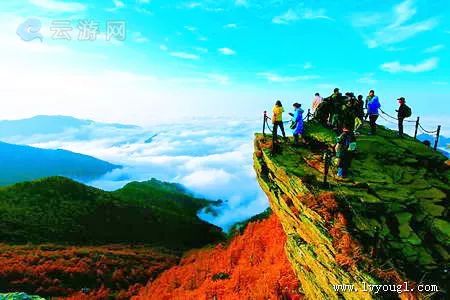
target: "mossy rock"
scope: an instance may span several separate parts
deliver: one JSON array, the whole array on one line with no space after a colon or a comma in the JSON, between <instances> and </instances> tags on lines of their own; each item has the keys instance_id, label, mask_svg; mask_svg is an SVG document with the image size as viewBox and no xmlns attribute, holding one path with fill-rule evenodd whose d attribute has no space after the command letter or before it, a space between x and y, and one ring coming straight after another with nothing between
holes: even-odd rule
<instances>
[{"instance_id":1,"label":"mossy rock","mask_svg":"<svg viewBox=\"0 0 450 300\"><path fill-rule=\"evenodd\" d=\"M418 178L420 179L413 180L415 181L411 183L411 187L416 190L423 190L428 189L432 187L429 181L426 180L422 178Z\"/></svg>"},{"instance_id":2,"label":"mossy rock","mask_svg":"<svg viewBox=\"0 0 450 300\"><path fill-rule=\"evenodd\" d=\"M433 187L433 188L430 189L417 191L414 195L419 199L428 199L436 201L439 201L447 198L446 194L439 189Z\"/></svg>"},{"instance_id":3,"label":"mossy rock","mask_svg":"<svg viewBox=\"0 0 450 300\"><path fill-rule=\"evenodd\" d=\"M402 213L398 213L395 215L400 225L405 224L409 224L410 221L412 217L412 214L408 212L400 212Z\"/></svg>"},{"instance_id":4,"label":"mossy rock","mask_svg":"<svg viewBox=\"0 0 450 300\"><path fill-rule=\"evenodd\" d=\"M437 253L441 256L444 261L450 261L450 255L448 251L445 248L438 244L434 244L433 247Z\"/></svg>"},{"instance_id":5,"label":"mossy rock","mask_svg":"<svg viewBox=\"0 0 450 300\"><path fill-rule=\"evenodd\" d=\"M392 186L386 185L384 186L377 186L376 192L377 196L385 201L390 201L405 202L410 203L415 200L414 199L411 194L412 194L411 190L402 187L400 188L396 188Z\"/></svg>"},{"instance_id":6,"label":"mossy rock","mask_svg":"<svg viewBox=\"0 0 450 300\"><path fill-rule=\"evenodd\" d=\"M403 241L412 245L418 245L422 244L422 241L416 233L412 231L409 236L405 239L402 239Z\"/></svg>"},{"instance_id":7,"label":"mossy rock","mask_svg":"<svg viewBox=\"0 0 450 300\"><path fill-rule=\"evenodd\" d=\"M444 216L443 215L445 209L443 206L437 205L432 202L431 202L428 200L423 200L421 201L420 202L420 207L428 214L434 217Z\"/></svg>"},{"instance_id":8,"label":"mossy rock","mask_svg":"<svg viewBox=\"0 0 450 300\"><path fill-rule=\"evenodd\" d=\"M367 123L362 131L362 135L357 137L358 150L352 163L349 178L345 181L336 181L333 175L329 177L330 186L315 184L322 180L323 174L315 169L315 165L308 166L306 160L334 144L336 136L331 130L315 123L305 125L306 130L305 137L310 143L297 150L286 144L282 144L282 154L271 157L276 167L284 170L290 175L296 175L299 182L307 175L317 178L317 182L308 182L306 189L310 189L312 193L331 192L335 193L339 212L343 212L349 221L348 229L350 234L361 243L362 249L373 247L374 237L377 236L383 257L373 259L382 264L388 258L393 264L395 269L405 272L406 277L412 280L421 280L417 276L424 270L434 272L448 260L449 252L450 226L448 222L448 201L450 174L449 167L440 163L446 160L444 156L412 138L399 139L395 133L380 126L376 136L367 135ZM307 225L317 227L315 232L325 237L329 236L319 224L313 223ZM286 186L297 188L295 184L285 182ZM307 224L307 220L302 220L301 215L298 221ZM333 166L329 173L337 172ZM281 171L275 168L274 173Z\"/></svg>"},{"instance_id":9,"label":"mossy rock","mask_svg":"<svg viewBox=\"0 0 450 300\"><path fill-rule=\"evenodd\" d=\"M442 243L448 247L450 247L450 223L444 220L437 218L432 222L432 224L430 229L434 235L435 238Z\"/></svg>"},{"instance_id":10,"label":"mossy rock","mask_svg":"<svg viewBox=\"0 0 450 300\"><path fill-rule=\"evenodd\" d=\"M402 248L401 246L400 250L403 256L408 262L413 263L417 261L419 255L418 248L419 247L408 244L402 243Z\"/></svg>"},{"instance_id":11,"label":"mossy rock","mask_svg":"<svg viewBox=\"0 0 450 300\"><path fill-rule=\"evenodd\" d=\"M366 219L361 217L357 217L353 220L357 229L364 232L368 235L372 237L374 237L375 236L378 231L379 233L382 226L376 219Z\"/></svg>"},{"instance_id":12,"label":"mossy rock","mask_svg":"<svg viewBox=\"0 0 450 300\"><path fill-rule=\"evenodd\" d=\"M436 263L431 255L425 249L421 247L418 251L418 260L421 265L436 265Z\"/></svg>"},{"instance_id":13,"label":"mossy rock","mask_svg":"<svg viewBox=\"0 0 450 300\"><path fill-rule=\"evenodd\" d=\"M390 213L388 214L393 214L402 212L406 211L406 206L400 203L396 202L386 202L385 204L386 212Z\"/></svg>"}]
</instances>

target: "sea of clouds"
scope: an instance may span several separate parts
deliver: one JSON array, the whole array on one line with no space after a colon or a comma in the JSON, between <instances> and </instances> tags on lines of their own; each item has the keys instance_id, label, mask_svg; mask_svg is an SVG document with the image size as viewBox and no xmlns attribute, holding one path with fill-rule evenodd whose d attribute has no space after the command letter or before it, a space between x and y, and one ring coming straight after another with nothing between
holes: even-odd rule
<instances>
[{"instance_id":1,"label":"sea of clouds","mask_svg":"<svg viewBox=\"0 0 450 300\"><path fill-rule=\"evenodd\" d=\"M117 190L132 181L144 181L154 178L165 181L181 183L196 196L214 200L223 199L223 204L216 209L214 214L202 212L198 214L202 219L228 230L232 224L246 219L265 210L268 206L267 198L259 188L253 168L252 154L254 133L261 131L261 120L256 119L244 120L233 120L222 118L200 118L168 123L158 123L147 128L98 123L92 122L82 126L67 128L60 132L49 134L37 134L2 138L7 142L51 149L63 149L92 156L123 166L95 180L84 183L106 190ZM396 124L384 122L381 118L380 122L395 130ZM414 129L413 124L407 124L406 131L411 134Z\"/></svg>"},{"instance_id":2,"label":"sea of clouds","mask_svg":"<svg viewBox=\"0 0 450 300\"><path fill-rule=\"evenodd\" d=\"M223 199L223 205L217 209L217 214L199 213L200 217L227 230L234 223L248 218L265 210L268 206L268 200L258 186L252 164L253 142L254 132L261 131L260 120L241 120L233 121L217 118L187 120L180 123L170 123L154 125L149 128L121 128L111 125L94 123L77 128L69 128L62 132L49 135L38 134L26 137L9 138L8 142L24 144L42 148L57 149L64 149L93 156L124 167L116 169L102 177L85 183L106 190L115 190L132 181L144 181L153 178L165 181L181 183L195 195L213 200Z\"/></svg>"}]
</instances>

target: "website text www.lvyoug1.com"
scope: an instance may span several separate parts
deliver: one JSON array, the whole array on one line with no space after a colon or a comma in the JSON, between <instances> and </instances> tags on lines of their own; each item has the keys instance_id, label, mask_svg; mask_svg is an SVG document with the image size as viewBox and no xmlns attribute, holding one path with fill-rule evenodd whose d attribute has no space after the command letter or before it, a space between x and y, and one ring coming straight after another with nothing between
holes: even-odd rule
<instances>
[{"instance_id":1,"label":"website text www.lvyoug1.com","mask_svg":"<svg viewBox=\"0 0 450 300\"><path fill-rule=\"evenodd\" d=\"M419 284L412 288L407 281L400 285L390 284L392 285L386 284L369 284L365 282L362 282L362 289L353 284L343 284L333 285L334 292L359 292L357 291L369 292L375 294L391 292L395 292L399 294L407 292L415 292L413 291L431 293L439 292L439 287L434 284Z\"/></svg>"}]
</instances>

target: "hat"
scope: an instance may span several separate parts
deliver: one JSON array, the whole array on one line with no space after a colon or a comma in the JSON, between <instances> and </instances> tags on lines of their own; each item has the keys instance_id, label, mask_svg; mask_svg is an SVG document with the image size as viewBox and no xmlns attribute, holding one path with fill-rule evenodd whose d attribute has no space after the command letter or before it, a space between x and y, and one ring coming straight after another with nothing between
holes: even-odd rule
<instances>
[{"instance_id":1,"label":"hat","mask_svg":"<svg viewBox=\"0 0 450 300\"><path fill-rule=\"evenodd\" d=\"M338 92L339 90L339 88L335 88L334 91L334 92Z\"/></svg>"},{"instance_id":2,"label":"hat","mask_svg":"<svg viewBox=\"0 0 450 300\"><path fill-rule=\"evenodd\" d=\"M396 100L400 101L405 102L405 98L403 97L401 97Z\"/></svg>"},{"instance_id":3,"label":"hat","mask_svg":"<svg viewBox=\"0 0 450 300\"><path fill-rule=\"evenodd\" d=\"M293 104L293 106L297 108L302 106L300 105L302 104L300 104L296 102L296 103Z\"/></svg>"}]
</instances>

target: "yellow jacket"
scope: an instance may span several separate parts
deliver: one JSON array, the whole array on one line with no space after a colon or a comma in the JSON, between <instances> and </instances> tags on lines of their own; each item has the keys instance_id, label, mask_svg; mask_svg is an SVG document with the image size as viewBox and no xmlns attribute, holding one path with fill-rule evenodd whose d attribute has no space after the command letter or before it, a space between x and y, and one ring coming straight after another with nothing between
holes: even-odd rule
<instances>
[{"instance_id":1,"label":"yellow jacket","mask_svg":"<svg viewBox=\"0 0 450 300\"><path fill-rule=\"evenodd\" d=\"M284 111L284 107L274 106L273 111L273 116L272 120L273 122L282 121L282 114Z\"/></svg>"}]
</instances>

